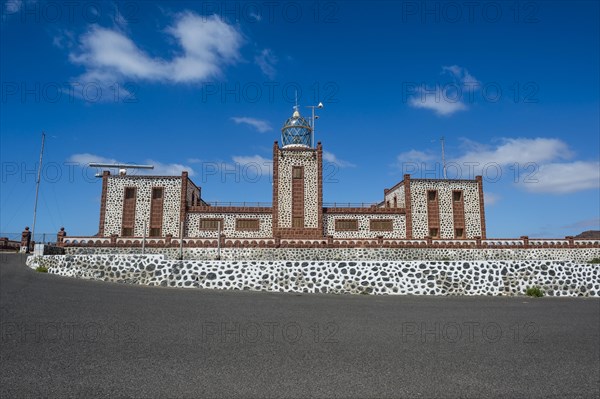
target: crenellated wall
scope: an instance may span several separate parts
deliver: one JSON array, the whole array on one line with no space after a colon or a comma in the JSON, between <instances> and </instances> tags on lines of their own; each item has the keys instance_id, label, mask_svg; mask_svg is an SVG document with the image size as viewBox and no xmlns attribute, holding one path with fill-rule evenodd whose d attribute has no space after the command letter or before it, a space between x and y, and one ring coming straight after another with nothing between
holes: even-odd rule
<instances>
[{"instance_id":1,"label":"crenellated wall","mask_svg":"<svg viewBox=\"0 0 600 399\"><path fill-rule=\"evenodd\" d=\"M591 246L575 248L492 248L478 249L456 248L421 248L417 247L395 248L364 248L342 247L318 248L299 248L282 241L283 248L258 248L258 241L256 247L223 247L220 252L221 259L234 260L317 260L381 260L394 261L417 260L450 260L454 261L491 260L563 260L579 262L586 262L596 258L600 258L600 248ZM65 247L65 254L73 255L94 254L142 254L142 247ZM197 248L183 247L183 259L210 260L217 259L216 239L211 241L211 247ZM178 244L168 247L155 247L149 246L144 249L146 254L163 254L169 259L177 259L179 254Z\"/></svg>"},{"instance_id":2,"label":"crenellated wall","mask_svg":"<svg viewBox=\"0 0 600 399\"><path fill-rule=\"evenodd\" d=\"M70 256L60 255L56 256L32 256L26 260L30 268L45 266L51 274L95 280L155 286L287 292L351 294L404 295L523 295L527 287L538 286L549 296L579 296L600 297L600 265L575 263L568 261L523 260L515 261L368 261L185 261L167 260L161 255L119 255Z\"/></svg>"}]
</instances>

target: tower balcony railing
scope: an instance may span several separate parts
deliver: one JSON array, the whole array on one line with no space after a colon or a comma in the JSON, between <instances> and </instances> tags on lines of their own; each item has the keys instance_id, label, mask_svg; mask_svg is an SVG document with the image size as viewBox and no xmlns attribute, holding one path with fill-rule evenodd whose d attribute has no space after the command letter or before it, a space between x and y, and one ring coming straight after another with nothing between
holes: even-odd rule
<instances>
[{"instance_id":1,"label":"tower balcony railing","mask_svg":"<svg viewBox=\"0 0 600 399\"><path fill-rule=\"evenodd\" d=\"M226 207L272 207L272 202L236 202L214 201L207 201L205 206Z\"/></svg>"},{"instance_id":2,"label":"tower balcony railing","mask_svg":"<svg viewBox=\"0 0 600 399\"><path fill-rule=\"evenodd\" d=\"M323 203L323 206L327 208L369 208L376 207L380 204L376 203L368 203L360 202L362 203L338 202L326 202L328 203Z\"/></svg>"}]
</instances>

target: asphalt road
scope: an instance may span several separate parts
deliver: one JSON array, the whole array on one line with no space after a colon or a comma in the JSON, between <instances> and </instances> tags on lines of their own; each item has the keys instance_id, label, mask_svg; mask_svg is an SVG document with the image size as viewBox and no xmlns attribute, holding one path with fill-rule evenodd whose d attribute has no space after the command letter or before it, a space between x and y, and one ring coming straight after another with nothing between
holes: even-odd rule
<instances>
[{"instance_id":1,"label":"asphalt road","mask_svg":"<svg viewBox=\"0 0 600 399\"><path fill-rule=\"evenodd\" d=\"M1 318L0 397L244 397L321 397L325 398L450 397L600 397L600 299L549 298L451 297L312 295L144 287L79 280L38 273L24 267L24 256L0 254L0 314Z\"/></svg>"}]
</instances>

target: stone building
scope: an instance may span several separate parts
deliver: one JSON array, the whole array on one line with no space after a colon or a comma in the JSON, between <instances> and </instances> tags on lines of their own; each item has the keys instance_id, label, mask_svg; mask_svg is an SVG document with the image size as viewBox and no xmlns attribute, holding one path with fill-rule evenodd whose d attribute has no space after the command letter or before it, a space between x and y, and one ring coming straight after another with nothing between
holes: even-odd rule
<instances>
[{"instance_id":1,"label":"stone building","mask_svg":"<svg viewBox=\"0 0 600 399\"><path fill-rule=\"evenodd\" d=\"M146 176L112 175L107 171L103 172L99 233L100 237L178 237L214 239L220 231L228 239L290 239L305 240L346 239L350 240L373 239L459 239L486 238L482 180L478 175L475 180L411 179L410 175L404 175L403 180L385 191L382 203L366 207L323 207L323 149L320 142L314 145L312 124L296 110L283 126L280 145L276 140L273 146L273 192L272 206L243 207L211 205L203 200L201 188L194 184L185 171L179 176Z\"/></svg>"}]
</instances>

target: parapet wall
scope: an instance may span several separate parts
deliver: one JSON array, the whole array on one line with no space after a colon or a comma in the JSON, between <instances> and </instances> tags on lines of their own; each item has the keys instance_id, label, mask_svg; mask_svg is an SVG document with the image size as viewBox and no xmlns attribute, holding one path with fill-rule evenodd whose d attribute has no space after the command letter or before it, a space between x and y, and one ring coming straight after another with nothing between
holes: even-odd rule
<instances>
[{"instance_id":1,"label":"parapet wall","mask_svg":"<svg viewBox=\"0 0 600 399\"><path fill-rule=\"evenodd\" d=\"M548 296L600 296L600 265L558 261L529 260L455 261L216 261L168 260L160 255L90 255L76 256L60 255L56 256L33 256L28 258L27 263L30 267L44 266L48 268L49 273L86 279L154 286L310 293L388 294L407 295L522 295L529 286L539 286Z\"/></svg>"}]
</instances>

